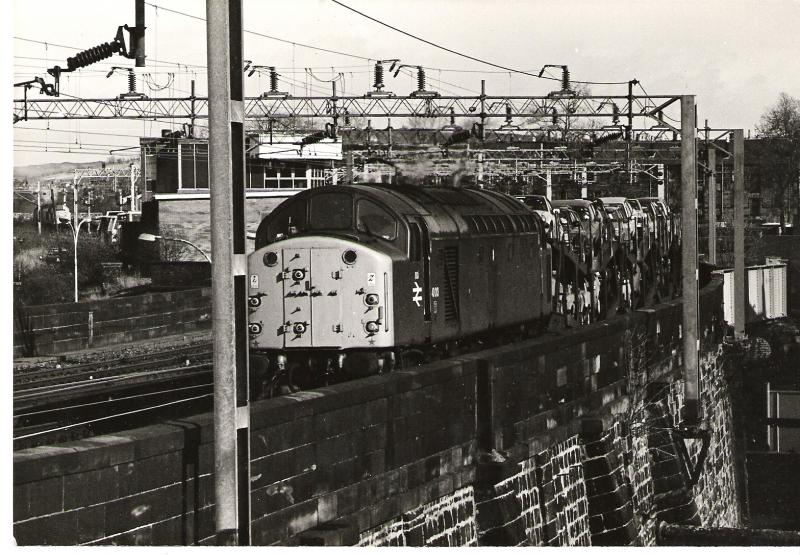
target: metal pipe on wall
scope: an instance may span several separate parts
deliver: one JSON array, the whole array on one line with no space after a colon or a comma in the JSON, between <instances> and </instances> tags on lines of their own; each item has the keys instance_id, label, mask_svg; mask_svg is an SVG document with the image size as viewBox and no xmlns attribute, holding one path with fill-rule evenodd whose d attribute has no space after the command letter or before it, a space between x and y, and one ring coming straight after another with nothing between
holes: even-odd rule
<instances>
[{"instance_id":1,"label":"metal pipe on wall","mask_svg":"<svg viewBox=\"0 0 800 555\"><path fill-rule=\"evenodd\" d=\"M690 95L683 95L681 99L681 161L682 275L682 308L683 361L685 381L685 408L684 423L689 426L697 424L701 418L699 400L699 359L698 314L697 211L695 97Z\"/></svg>"}]
</instances>

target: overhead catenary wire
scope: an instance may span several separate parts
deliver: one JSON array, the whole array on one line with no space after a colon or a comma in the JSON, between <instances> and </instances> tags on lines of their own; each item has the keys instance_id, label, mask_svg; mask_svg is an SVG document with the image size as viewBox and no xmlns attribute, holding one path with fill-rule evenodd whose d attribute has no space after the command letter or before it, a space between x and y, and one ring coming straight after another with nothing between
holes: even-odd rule
<instances>
[{"instance_id":1,"label":"overhead catenary wire","mask_svg":"<svg viewBox=\"0 0 800 555\"><path fill-rule=\"evenodd\" d=\"M60 44L38 40L15 36L13 38L17 40L34 43L45 45L46 47L50 46L74 50L85 50L80 47ZM190 64L157 59L148 57L148 61L174 65L182 65L192 67L201 67L205 69L206 65Z\"/></svg>"},{"instance_id":2,"label":"overhead catenary wire","mask_svg":"<svg viewBox=\"0 0 800 555\"><path fill-rule=\"evenodd\" d=\"M359 59L366 60L371 60L364 56L354 54L306 44L269 35L246 29L242 32L249 34L288 44L299 46L305 48ZM197 20L205 22L205 18L154 4L146 1L145 4L164 11L173 13Z\"/></svg>"},{"instance_id":3,"label":"overhead catenary wire","mask_svg":"<svg viewBox=\"0 0 800 555\"><path fill-rule=\"evenodd\" d=\"M462 57L481 63L507 71L530 76L535 78L561 81L560 78L549 77L525 71L512 68L498 64L462 53L425 39L370 16L337 0L331 0L332 2L365 18L409 37L429 45ZM628 81L609 82L572 80L573 83L604 85L618 85L627 84Z\"/></svg>"}]
</instances>

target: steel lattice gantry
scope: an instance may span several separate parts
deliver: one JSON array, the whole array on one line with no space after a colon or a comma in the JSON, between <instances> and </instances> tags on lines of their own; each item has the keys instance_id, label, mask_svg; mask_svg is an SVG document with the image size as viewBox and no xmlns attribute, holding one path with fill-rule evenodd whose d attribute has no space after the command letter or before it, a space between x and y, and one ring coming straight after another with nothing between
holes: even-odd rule
<instances>
[{"instance_id":1,"label":"steel lattice gantry","mask_svg":"<svg viewBox=\"0 0 800 555\"><path fill-rule=\"evenodd\" d=\"M303 97L263 95L244 99L246 117L252 119L319 118L339 118L343 117L368 118L438 117L503 118L510 122L511 118L551 120L555 123L560 118L612 118L612 124L622 129L619 118L625 118L630 129L634 119L646 118L657 121L662 128L678 132L678 128L665 121L663 111L679 101L680 96L546 96L542 97L520 96L447 96L429 97L407 96L335 96ZM170 98L134 98L88 99L75 98L19 99L14 100L14 121L29 120L80 119L206 119L208 114L208 98L191 96Z\"/></svg>"}]
</instances>

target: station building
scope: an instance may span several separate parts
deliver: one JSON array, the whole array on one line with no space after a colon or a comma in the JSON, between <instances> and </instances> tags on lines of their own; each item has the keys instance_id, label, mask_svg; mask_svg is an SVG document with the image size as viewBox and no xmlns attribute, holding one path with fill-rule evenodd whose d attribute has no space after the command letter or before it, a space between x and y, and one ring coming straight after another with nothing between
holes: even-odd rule
<instances>
[{"instance_id":1,"label":"station building","mask_svg":"<svg viewBox=\"0 0 800 555\"><path fill-rule=\"evenodd\" d=\"M205 252L210 253L210 188L208 146L207 139L182 137L165 131L162 137L140 139L141 161L142 212L141 231L167 237L174 237L189 241ZM247 137L246 155L246 199L245 210L247 231L254 233L261 219L284 200L302 190L323 185L332 180L331 168L342 159L342 140L324 139L308 144L302 144L305 136L293 134L252 134ZM204 260L200 252L186 252L184 258L199 261Z\"/></svg>"}]
</instances>

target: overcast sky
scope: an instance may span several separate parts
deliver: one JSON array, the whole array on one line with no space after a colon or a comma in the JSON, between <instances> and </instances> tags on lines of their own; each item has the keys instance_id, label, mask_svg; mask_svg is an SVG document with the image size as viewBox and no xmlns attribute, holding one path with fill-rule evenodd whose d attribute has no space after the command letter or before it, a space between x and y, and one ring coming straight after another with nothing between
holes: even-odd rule
<instances>
[{"instance_id":1,"label":"overcast sky","mask_svg":"<svg viewBox=\"0 0 800 555\"><path fill-rule=\"evenodd\" d=\"M378 19L459 52L513 68L537 72L545 64L567 64L574 80L625 81L637 77L649 94L697 94L699 123L707 118L712 127L753 129L763 111L783 92L800 98L800 0L657 1L607 0L507 1L455 0L341 0ZM244 0L245 30L372 59L400 58L404 63L439 68L428 71L428 86L446 93L475 94L485 78L488 94L546 94L558 84L506 72L447 53L376 24L328 0ZM45 74L45 67L66 63L66 58L77 51L53 45L88 48L113 39L118 24L134 24L134 0L18 0L14 2L13 36L48 42L48 46L13 39L13 80L19 81ZM148 67L136 71L151 74L149 86L141 76L139 88L149 95L187 95L190 79L196 78L198 94L205 94L205 22L152 7L156 5L205 18L205 2L198 0L152 0L146 7ZM49 132L40 131L46 124L24 121L15 126L15 165L60 161L85 161L103 158L101 150L136 145L138 135L158 134L163 123L51 121ZM319 80L344 71L346 94L363 94L371 86L371 63L361 58L322 52L246 33L245 57L257 64L278 66L283 80L281 89L297 95L327 91L331 85L318 82L304 71L309 66ZM131 67L134 61L117 56L62 79L62 92L80 97L112 98L127 88L124 75L105 76L112 65ZM416 87L410 75L394 79L387 76L387 89L405 95ZM247 79L247 93L255 95L268 88L268 79L254 76ZM594 86L593 94L625 94L626 86ZM73 149L77 140L89 154L63 154L26 151ZM115 134L90 136L89 131Z\"/></svg>"}]
</instances>

